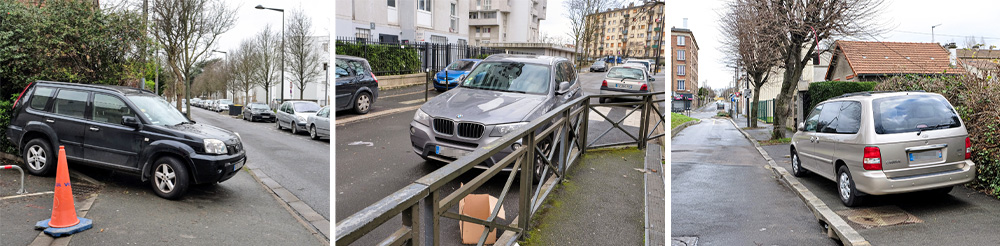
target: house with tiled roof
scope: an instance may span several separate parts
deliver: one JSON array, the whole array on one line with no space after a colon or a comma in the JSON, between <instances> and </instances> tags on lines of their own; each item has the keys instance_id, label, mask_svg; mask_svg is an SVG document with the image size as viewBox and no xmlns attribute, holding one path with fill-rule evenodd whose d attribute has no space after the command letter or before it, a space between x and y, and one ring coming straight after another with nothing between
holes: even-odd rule
<instances>
[{"instance_id":1,"label":"house with tiled roof","mask_svg":"<svg viewBox=\"0 0 1000 246\"><path fill-rule=\"evenodd\" d=\"M983 72L990 71L995 73L1000 72L1000 50L987 49L959 49L955 51L958 64L971 73L978 76L983 76Z\"/></svg>"},{"instance_id":2,"label":"house with tiled roof","mask_svg":"<svg viewBox=\"0 0 1000 246\"><path fill-rule=\"evenodd\" d=\"M966 72L961 66L953 66L950 60L950 52L940 45L933 43L885 42L853 41L837 40L834 45L833 55L826 77L826 81L881 81L891 76L906 75L930 75L934 76L947 75L959 75Z\"/></svg>"}]
</instances>

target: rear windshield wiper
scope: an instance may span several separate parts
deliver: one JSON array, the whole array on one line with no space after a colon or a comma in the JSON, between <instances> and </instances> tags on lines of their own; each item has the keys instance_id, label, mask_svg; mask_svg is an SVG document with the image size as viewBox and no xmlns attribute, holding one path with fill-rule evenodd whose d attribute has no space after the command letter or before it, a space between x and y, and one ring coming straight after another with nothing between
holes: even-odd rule
<instances>
[{"instance_id":1,"label":"rear windshield wiper","mask_svg":"<svg viewBox=\"0 0 1000 246\"><path fill-rule=\"evenodd\" d=\"M921 131L932 129L940 129L952 126L953 125L954 125L953 123L950 123L946 124L939 124L937 125L924 127L918 128L919 130L917 134L918 136L923 132Z\"/></svg>"}]
</instances>

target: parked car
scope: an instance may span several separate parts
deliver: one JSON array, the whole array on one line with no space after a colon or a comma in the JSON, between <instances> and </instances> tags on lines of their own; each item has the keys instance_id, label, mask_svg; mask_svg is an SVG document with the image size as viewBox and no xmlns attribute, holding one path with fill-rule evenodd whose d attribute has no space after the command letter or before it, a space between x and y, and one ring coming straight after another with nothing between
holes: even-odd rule
<instances>
[{"instance_id":1,"label":"parked car","mask_svg":"<svg viewBox=\"0 0 1000 246\"><path fill-rule=\"evenodd\" d=\"M197 98L192 98L191 101L191 106L196 107L198 107L198 105L201 101L201 99Z\"/></svg>"},{"instance_id":2,"label":"parked car","mask_svg":"<svg viewBox=\"0 0 1000 246\"><path fill-rule=\"evenodd\" d=\"M312 139L317 140L321 137L330 137L330 122L329 118L330 114L330 106L324 106L314 115L310 115L307 119L307 125L310 136Z\"/></svg>"},{"instance_id":3,"label":"parked car","mask_svg":"<svg viewBox=\"0 0 1000 246\"><path fill-rule=\"evenodd\" d=\"M626 61L625 60L625 64L640 64L644 66L646 71L650 73L653 73L652 69L652 65L649 61L645 60L630 59Z\"/></svg>"},{"instance_id":4,"label":"parked car","mask_svg":"<svg viewBox=\"0 0 1000 246\"><path fill-rule=\"evenodd\" d=\"M18 150L26 164L27 171L34 175L48 175L54 172L58 155L57 148L64 145L67 161L135 174L144 182L148 180L158 196L169 199L177 199L184 195L191 184L223 182L236 175L245 163L245 154L239 135L228 130L208 125L196 123L188 119L165 100L150 91L127 87L39 81L29 85L14 106L6 137Z\"/></svg>"},{"instance_id":5,"label":"parked car","mask_svg":"<svg viewBox=\"0 0 1000 246\"><path fill-rule=\"evenodd\" d=\"M717 110L724 110L725 108L725 104L721 102L716 102L717 108Z\"/></svg>"},{"instance_id":6,"label":"parked car","mask_svg":"<svg viewBox=\"0 0 1000 246\"><path fill-rule=\"evenodd\" d=\"M858 206L866 195L878 195L930 190L942 194L950 192L953 186L971 181L976 177L976 164L970 160L971 143L965 125L950 103L940 94L921 92L898 92L884 93L867 92L847 94L822 102L813 108L791 139L792 172L797 177L811 172L836 182L840 199L847 206Z\"/></svg>"},{"instance_id":7,"label":"parked car","mask_svg":"<svg viewBox=\"0 0 1000 246\"><path fill-rule=\"evenodd\" d=\"M378 82L371 70L368 61L362 58L344 55L336 55L335 77L336 81L335 87L336 95L335 104L338 111L343 110L352 109L359 114L367 114L378 97Z\"/></svg>"},{"instance_id":8,"label":"parked car","mask_svg":"<svg viewBox=\"0 0 1000 246\"><path fill-rule=\"evenodd\" d=\"M410 126L410 137L414 153L427 160L434 160L447 162L458 158L497 139L558 107L583 95L573 64L565 58L546 56L497 54L488 57L478 65L461 81L461 85L433 98L421 106L416 112ZM512 148L506 148L476 167L483 168L491 166L512 152Z\"/></svg>"},{"instance_id":9,"label":"parked car","mask_svg":"<svg viewBox=\"0 0 1000 246\"><path fill-rule=\"evenodd\" d=\"M455 87L458 86L458 81L460 77L469 73L475 65L476 65L483 60L477 59L461 59L454 62L441 71L436 74L434 78L435 83L433 84L436 90L440 92L446 91Z\"/></svg>"},{"instance_id":10,"label":"parked car","mask_svg":"<svg viewBox=\"0 0 1000 246\"><path fill-rule=\"evenodd\" d=\"M215 105L214 111L220 112L227 111L228 111L229 107L229 106L233 104L233 100L229 99L219 99Z\"/></svg>"},{"instance_id":11,"label":"parked car","mask_svg":"<svg viewBox=\"0 0 1000 246\"><path fill-rule=\"evenodd\" d=\"M279 106L276 119L276 127L280 130L284 128L283 125L284 125L291 129L291 134L297 134L308 128L306 128L307 118L311 115L316 114L321 108L317 103L309 101L296 101L286 101Z\"/></svg>"},{"instance_id":12,"label":"parked car","mask_svg":"<svg viewBox=\"0 0 1000 246\"><path fill-rule=\"evenodd\" d=\"M648 87L648 83L656 80L640 65L630 64L626 63L625 65L611 68L606 75L603 81L599 91L601 95L612 94L643 93L649 92ZM640 100L643 98L636 95L632 97L618 97L623 98ZM604 103L610 98L600 98L600 103Z\"/></svg>"},{"instance_id":13,"label":"parked car","mask_svg":"<svg viewBox=\"0 0 1000 246\"><path fill-rule=\"evenodd\" d=\"M591 66L589 70L591 72L604 72L608 71L608 65L605 61L601 60L599 60L594 62Z\"/></svg>"},{"instance_id":14,"label":"parked car","mask_svg":"<svg viewBox=\"0 0 1000 246\"><path fill-rule=\"evenodd\" d=\"M253 102L243 107L242 114L244 120L248 120L252 122L259 120L263 121L274 122L276 119L275 115L272 110L267 104L259 102Z\"/></svg>"}]
</instances>

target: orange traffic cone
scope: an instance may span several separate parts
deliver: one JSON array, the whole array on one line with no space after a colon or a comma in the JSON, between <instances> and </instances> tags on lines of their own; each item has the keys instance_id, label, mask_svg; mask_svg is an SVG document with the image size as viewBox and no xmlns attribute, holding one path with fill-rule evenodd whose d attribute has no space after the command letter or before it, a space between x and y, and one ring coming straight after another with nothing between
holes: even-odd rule
<instances>
[{"instance_id":1,"label":"orange traffic cone","mask_svg":"<svg viewBox=\"0 0 1000 246\"><path fill-rule=\"evenodd\" d=\"M39 221L35 226L36 229L44 229L44 232L54 237L69 235L92 228L92 221L88 219L77 217L75 207L68 170L64 146L60 146L58 158L57 168L54 192L52 215L50 219Z\"/></svg>"}]
</instances>

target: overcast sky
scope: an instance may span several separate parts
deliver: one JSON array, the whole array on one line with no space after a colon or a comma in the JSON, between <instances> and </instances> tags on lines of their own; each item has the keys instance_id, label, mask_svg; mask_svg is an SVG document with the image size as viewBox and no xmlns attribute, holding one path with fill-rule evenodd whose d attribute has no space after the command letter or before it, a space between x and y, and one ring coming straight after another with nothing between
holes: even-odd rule
<instances>
[{"instance_id":1,"label":"overcast sky","mask_svg":"<svg viewBox=\"0 0 1000 246\"><path fill-rule=\"evenodd\" d=\"M886 0L886 6L881 21L887 26L896 28L877 39L881 41L902 42L931 42L931 25L943 24L934 29L935 41L940 43L954 42L962 48L966 36L975 36L977 41L983 36L987 45L995 45L1000 49L1000 1L992 0L962 0L940 1L914 0ZM733 77L733 69L725 67L721 60L725 57L719 52L721 35L718 29L718 14L726 0L666 0L668 26L681 27L683 18L688 18L688 27L692 30L699 45L699 78L702 82L707 81L712 88L722 88L731 85ZM876 41L870 37L858 37L853 40Z\"/></svg>"}]
</instances>

